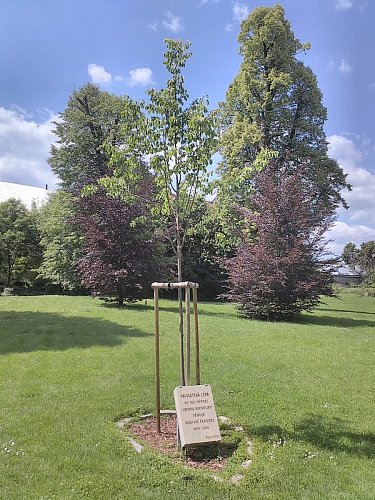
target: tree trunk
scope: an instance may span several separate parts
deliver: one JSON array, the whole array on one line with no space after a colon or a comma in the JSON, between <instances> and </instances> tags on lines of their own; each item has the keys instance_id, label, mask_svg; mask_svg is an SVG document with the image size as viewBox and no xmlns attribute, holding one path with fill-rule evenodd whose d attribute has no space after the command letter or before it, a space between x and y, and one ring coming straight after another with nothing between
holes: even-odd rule
<instances>
[{"instance_id":1,"label":"tree trunk","mask_svg":"<svg viewBox=\"0 0 375 500\"><path fill-rule=\"evenodd\" d=\"M181 288L178 288L178 296L179 318L179 329L180 351L180 365L181 385L185 387L185 364L184 341L183 318L183 293ZM176 246L177 268L177 276L178 282L182 282L182 251L180 229L180 225L179 214L177 214L176 219Z\"/></svg>"},{"instance_id":2,"label":"tree trunk","mask_svg":"<svg viewBox=\"0 0 375 500\"><path fill-rule=\"evenodd\" d=\"M7 287L10 287L11 285L12 267L11 255L9 251L7 253Z\"/></svg>"},{"instance_id":3,"label":"tree trunk","mask_svg":"<svg viewBox=\"0 0 375 500\"><path fill-rule=\"evenodd\" d=\"M124 302L123 290L122 287L119 287L118 290L118 295L117 302L118 300L118 305L122 307Z\"/></svg>"}]
</instances>

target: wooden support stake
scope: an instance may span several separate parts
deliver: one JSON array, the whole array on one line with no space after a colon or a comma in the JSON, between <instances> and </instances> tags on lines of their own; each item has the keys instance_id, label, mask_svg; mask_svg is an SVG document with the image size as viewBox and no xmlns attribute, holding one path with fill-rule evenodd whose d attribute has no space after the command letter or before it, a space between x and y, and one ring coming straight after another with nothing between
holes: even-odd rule
<instances>
[{"instance_id":1,"label":"wooden support stake","mask_svg":"<svg viewBox=\"0 0 375 500\"><path fill-rule=\"evenodd\" d=\"M165 289L176 289L180 288L180 289L189 287L190 288L199 288L199 284L198 283L190 282L186 281L188 282L165 282L161 283L157 282L153 282L151 286L154 290L154 288Z\"/></svg>"},{"instance_id":2,"label":"wooden support stake","mask_svg":"<svg viewBox=\"0 0 375 500\"><path fill-rule=\"evenodd\" d=\"M193 300L194 318L194 322L195 344L195 381L196 385L200 385L200 365L199 342L199 330L198 317L197 294L197 288L193 288Z\"/></svg>"},{"instance_id":3,"label":"wooden support stake","mask_svg":"<svg viewBox=\"0 0 375 500\"><path fill-rule=\"evenodd\" d=\"M197 290L199 284L191 282L180 282L176 283L172 282L155 282L151 285L154 291L155 344L156 400L156 418L157 432L161 434L160 421L160 368L159 325L159 302L158 289L178 289L179 313L180 352L181 386L185 386L185 364L184 341L183 316L182 289L185 289L185 298L187 302L186 312L187 310L188 335L187 347L188 353L188 384L190 384L190 357L191 353L190 326L190 290L193 289L194 311L195 320L196 372L196 384L200 384L199 349L198 326L197 295Z\"/></svg>"},{"instance_id":4,"label":"wooden support stake","mask_svg":"<svg viewBox=\"0 0 375 500\"><path fill-rule=\"evenodd\" d=\"M190 364L191 358L191 337L190 306L190 288L185 288L186 316L186 385L190 386L191 378L191 362Z\"/></svg>"},{"instance_id":5,"label":"wooden support stake","mask_svg":"<svg viewBox=\"0 0 375 500\"><path fill-rule=\"evenodd\" d=\"M183 311L182 292L182 288L178 288L179 315L179 328L180 350L180 365L181 385L185 387L185 361L184 344L184 340L183 317Z\"/></svg>"},{"instance_id":6,"label":"wooden support stake","mask_svg":"<svg viewBox=\"0 0 375 500\"><path fill-rule=\"evenodd\" d=\"M154 287L154 311L155 333L155 369L156 391L156 423L157 431L160 435L161 432L160 421L160 360L159 337L159 304L158 289Z\"/></svg>"}]
</instances>

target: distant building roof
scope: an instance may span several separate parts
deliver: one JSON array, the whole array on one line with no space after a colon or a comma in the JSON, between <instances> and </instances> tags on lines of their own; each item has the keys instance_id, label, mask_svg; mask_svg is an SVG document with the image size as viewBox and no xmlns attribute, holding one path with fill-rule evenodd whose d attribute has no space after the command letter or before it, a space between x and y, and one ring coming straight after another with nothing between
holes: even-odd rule
<instances>
[{"instance_id":1,"label":"distant building roof","mask_svg":"<svg viewBox=\"0 0 375 500\"><path fill-rule=\"evenodd\" d=\"M48 200L48 196L52 191L48 190L47 185L45 189L36 187L12 183L4 182L0 182L0 202L6 201L11 198L15 198L21 201L30 209L34 201L38 207L39 207Z\"/></svg>"},{"instance_id":2,"label":"distant building roof","mask_svg":"<svg viewBox=\"0 0 375 500\"><path fill-rule=\"evenodd\" d=\"M364 276L366 273L364 271L357 267L353 268L351 268L347 266L343 266L339 268L333 273L333 275L352 276Z\"/></svg>"}]
</instances>

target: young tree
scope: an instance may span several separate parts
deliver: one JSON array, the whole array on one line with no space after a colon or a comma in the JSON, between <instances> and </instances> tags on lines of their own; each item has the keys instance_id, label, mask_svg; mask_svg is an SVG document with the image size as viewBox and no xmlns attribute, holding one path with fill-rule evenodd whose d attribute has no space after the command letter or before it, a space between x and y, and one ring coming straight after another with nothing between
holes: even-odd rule
<instances>
[{"instance_id":1,"label":"young tree","mask_svg":"<svg viewBox=\"0 0 375 500\"><path fill-rule=\"evenodd\" d=\"M16 281L24 280L32 269L39 265L40 259L39 234L36 225L36 220L35 213L31 213L21 201L12 198L8 200L0 203L0 273L5 275L5 283L8 288Z\"/></svg>"},{"instance_id":2,"label":"young tree","mask_svg":"<svg viewBox=\"0 0 375 500\"><path fill-rule=\"evenodd\" d=\"M130 301L143 297L150 292L150 284L158 274L161 266L160 257L160 246L155 237L149 216L152 194L150 183L146 181L139 186L139 191L131 204L109 197L101 190L90 196L82 197L80 201L80 210L76 221L85 238L82 254L77 263L77 268L80 274L82 285L91 290L94 294L104 296L115 296L118 304L123 305L124 301Z\"/></svg>"},{"instance_id":3,"label":"young tree","mask_svg":"<svg viewBox=\"0 0 375 500\"><path fill-rule=\"evenodd\" d=\"M333 208L318 212L312 208L312 201L315 197L314 187L306 184L303 179L303 166L297 172L287 176L280 173L278 164L274 163L263 172L256 175L254 182L254 192L250 200L253 212L242 208L248 228L256 227L256 238L251 242L245 237L234 259L229 259L227 264L231 289L225 296L239 303L241 311L248 317L272 320L287 320L297 315L304 310L312 310L320 301L320 295L333 295L333 281L331 273L335 260L326 258L324 234L333 222Z\"/></svg>"},{"instance_id":4,"label":"young tree","mask_svg":"<svg viewBox=\"0 0 375 500\"><path fill-rule=\"evenodd\" d=\"M204 190L207 180L207 168L210 164L215 144L215 128L213 119L208 113L206 99L200 98L187 105L189 96L184 84L182 70L191 54L189 50L190 42L166 39L167 51L164 55L164 64L171 76L163 90L149 90L150 103L145 107L149 115L148 126L148 152L152 155L151 167L154 172L158 188L158 196L161 209L159 215L176 258L177 270L176 277L179 282L183 281L182 268L182 253L188 228L191 223L191 215L198 196ZM181 384L185 385L182 290L178 288Z\"/></svg>"},{"instance_id":5,"label":"young tree","mask_svg":"<svg viewBox=\"0 0 375 500\"><path fill-rule=\"evenodd\" d=\"M214 118L207 112L207 99L200 98L187 105L189 96L184 84L182 70L191 54L189 50L191 43L166 39L167 49L164 63L170 75L165 88L160 90L153 89L149 91L150 102L146 107L149 116L148 123L148 139L147 150L151 156L151 166L159 189L158 195L163 223L168 229L166 233L176 258L177 268L177 280L182 282L182 252L191 218L197 198L207 187L207 171L216 144L215 123Z\"/></svg>"},{"instance_id":6,"label":"young tree","mask_svg":"<svg viewBox=\"0 0 375 500\"><path fill-rule=\"evenodd\" d=\"M243 203L247 198L252 188L251 180L256 171L266 168L271 159L278 159L281 169L286 159L296 170L303 162L305 179L314 186L316 199L312 200L318 211L320 207L336 207L339 203L346 204L341 196L341 189L348 187L344 173L336 161L328 157L326 136L323 128L327 115L322 102L322 95L313 72L298 59L298 54L308 49L309 44L303 44L295 37L280 5L273 7L257 7L242 24L239 37L240 53L243 57L240 70L228 90L225 103L221 105L221 120L222 126L221 149L223 160L221 167L222 180L221 193L227 193L238 202Z\"/></svg>"}]
</instances>

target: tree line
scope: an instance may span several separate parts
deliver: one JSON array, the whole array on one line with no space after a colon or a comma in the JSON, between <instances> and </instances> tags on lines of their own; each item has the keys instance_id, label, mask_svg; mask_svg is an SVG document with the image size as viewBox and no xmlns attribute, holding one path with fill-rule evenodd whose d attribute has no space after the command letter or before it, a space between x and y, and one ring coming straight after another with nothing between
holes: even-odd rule
<instances>
[{"instance_id":1,"label":"tree line","mask_svg":"<svg viewBox=\"0 0 375 500\"><path fill-rule=\"evenodd\" d=\"M89 83L74 91L55 125L58 141L51 149L49 164L60 180L60 187L38 213L31 211L29 227L35 228L37 245L34 258L23 262L23 271L33 269L38 279L70 291L88 290L95 295L115 298L119 304L149 295L151 281L188 280L200 282L202 296L209 298L220 296L235 301L246 316L270 319L286 319L316 306L321 294L333 295L332 271L335 260L325 255L324 233L332 225L337 207L347 205L340 192L350 187L340 166L328 156L324 127L326 113L315 75L300 59L310 45L301 43L295 36L281 6L256 8L242 24L238 40L242 61L239 72L229 87L225 99L216 110L209 110L207 97L190 100L184 81L183 70L191 55L189 42L166 40L164 64L170 76L163 89L150 89L144 101L136 102L128 96L116 96ZM219 150L221 159L215 176L211 176L212 155ZM22 276L21 266L13 264L14 281ZM2 246L2 266L6 269Z\"/></svg>"}]
</instances>

